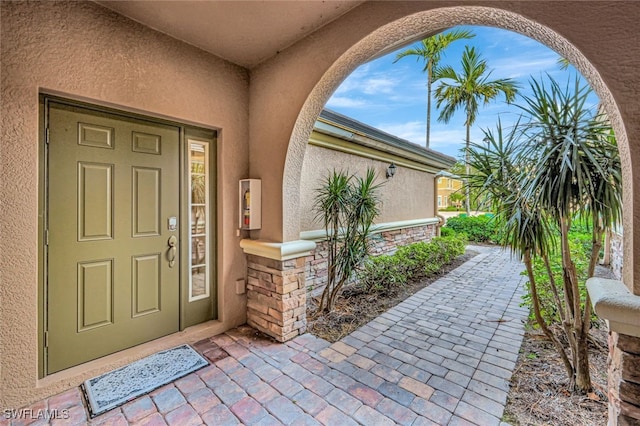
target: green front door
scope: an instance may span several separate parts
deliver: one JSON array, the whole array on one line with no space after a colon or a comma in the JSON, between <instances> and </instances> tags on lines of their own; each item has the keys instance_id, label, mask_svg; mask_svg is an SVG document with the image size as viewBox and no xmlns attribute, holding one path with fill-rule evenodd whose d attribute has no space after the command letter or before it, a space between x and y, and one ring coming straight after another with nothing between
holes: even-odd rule
<instances>
[{"instance_id":1,"label":"green front door","mask_svg":"<svg viewBox=\"0 0 640 426\"><path fill-rule=\"evenodd\" d=\"M48 231L46 280L47 306L46 370L49 374L178 331L179 327L180 263L179 195L180 191L179 151L180 130L175 127L50 101L48 111L49 116L48 197Z\"/></svg>"}]
</instances>

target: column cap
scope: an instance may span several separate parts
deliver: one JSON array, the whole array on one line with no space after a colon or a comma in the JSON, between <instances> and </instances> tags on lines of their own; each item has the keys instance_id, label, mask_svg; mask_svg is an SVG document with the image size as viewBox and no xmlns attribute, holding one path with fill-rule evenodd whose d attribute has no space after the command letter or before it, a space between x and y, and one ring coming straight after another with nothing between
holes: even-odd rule
<instances>
[{"instance_id":1,"label":"column cap","mask_svg":"<svg viewBox=\"0 0 640 426\"><path fill-rule=\"evenodd\" d=\"M241 239L240 246L246 254L250 254L259 256L280 261L288 260L311 255L313 250L316 248L316 243L312 241L307 241L301 240L285 242L274 242L262 240Z\"/></svg>"},{"instance_id":2,"label":"column cap","mask_svg":"<svg viewBox=\"0 0 640 426\"><path fill-rule=\"evenodd\" d=\"M640 296L632 294L622 281L594 277L587 280L586 286L595 312L599 317L607 320L609 324L609 329L618 333L636 337L640 337Z\"/></svg>"}]
</instances>

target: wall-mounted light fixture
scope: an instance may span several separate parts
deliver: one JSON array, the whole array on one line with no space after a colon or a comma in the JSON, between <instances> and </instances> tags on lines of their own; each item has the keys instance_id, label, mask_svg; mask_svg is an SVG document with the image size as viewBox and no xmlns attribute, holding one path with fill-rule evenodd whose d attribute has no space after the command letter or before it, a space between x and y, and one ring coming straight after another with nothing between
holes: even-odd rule
<instances>
[{"instance_id":1,"label":"wall-mounted light fixture","mask_svg":"<svg viewBox=\"0 0 640 426\"><path fill-rule=\"evenodd\" d=\"M386 178L391 178L395 175L397 167L393 162L392 162L387 169L386 174Z\"/></svg>"}]
</instances>

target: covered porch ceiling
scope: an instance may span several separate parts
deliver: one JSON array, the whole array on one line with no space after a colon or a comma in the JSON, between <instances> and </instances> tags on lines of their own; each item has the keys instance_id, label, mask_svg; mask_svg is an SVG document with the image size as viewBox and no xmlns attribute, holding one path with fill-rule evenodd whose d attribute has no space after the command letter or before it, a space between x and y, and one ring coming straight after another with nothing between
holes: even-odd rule
<instances>
[{"instance_id":1,"label":"covered porch ceiling","mask_svg":"<svg viewBox=\"0 0 640 426\"><path fill-rule=\"evenodd\" d=\"M217 0L125 1L95 0L101 5L151 28L200 48L217 56L240 66L250 69L259 64L362 3L365 0L291 1L221 1Z\"/></svg>"}]
</instances>

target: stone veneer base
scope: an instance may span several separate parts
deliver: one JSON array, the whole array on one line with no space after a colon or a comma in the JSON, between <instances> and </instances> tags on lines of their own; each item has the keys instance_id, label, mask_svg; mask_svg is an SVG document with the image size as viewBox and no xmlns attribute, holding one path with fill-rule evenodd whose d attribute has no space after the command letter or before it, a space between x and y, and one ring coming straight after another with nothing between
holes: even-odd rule
<instances>
[{"instance_id":1,"label":"stone veneer base","mask_svg":"<svg viewBox=\"0 0 640 426\"><path fill-rule=\"evenodd\" d=\"M282 342L286 341L306 332L306 299L304 257L286 260L277 260L249 254L247 258L248 275L247 282L247 324Z\"/></svg>"},{"instance_id":2,"label":"stone veneer base","mask_svg":"<svg viewBox=\"0 0 640 426\"><path fill-rule=\"evenodd\" d=\"M373 246L371 250L371 255L374 256L393 253L398 247L418 242L429 241L436 236L437 230L437 226L434 222L430 224L383 231L372 235L371 239ZM327 241L317 242L316 248L306 258L305 268L306 288L310 295L316 295L322 292L327 283L328 269L328 256Z\"/></svg>"},{"instance_id":3,"label":"stone veneer base","mask_svg":"<svg viewBox=\"0 0 640 426\"><path fill-rule=\"evenodd\" d=\"M607 320L609 331L608 383L609 415L609 426L640 425L640 296L632 294L624 284L620 281L597 278L592 278L587 281L587 287L594 310L598 316Z\"/></svg>"}]
</instances>

